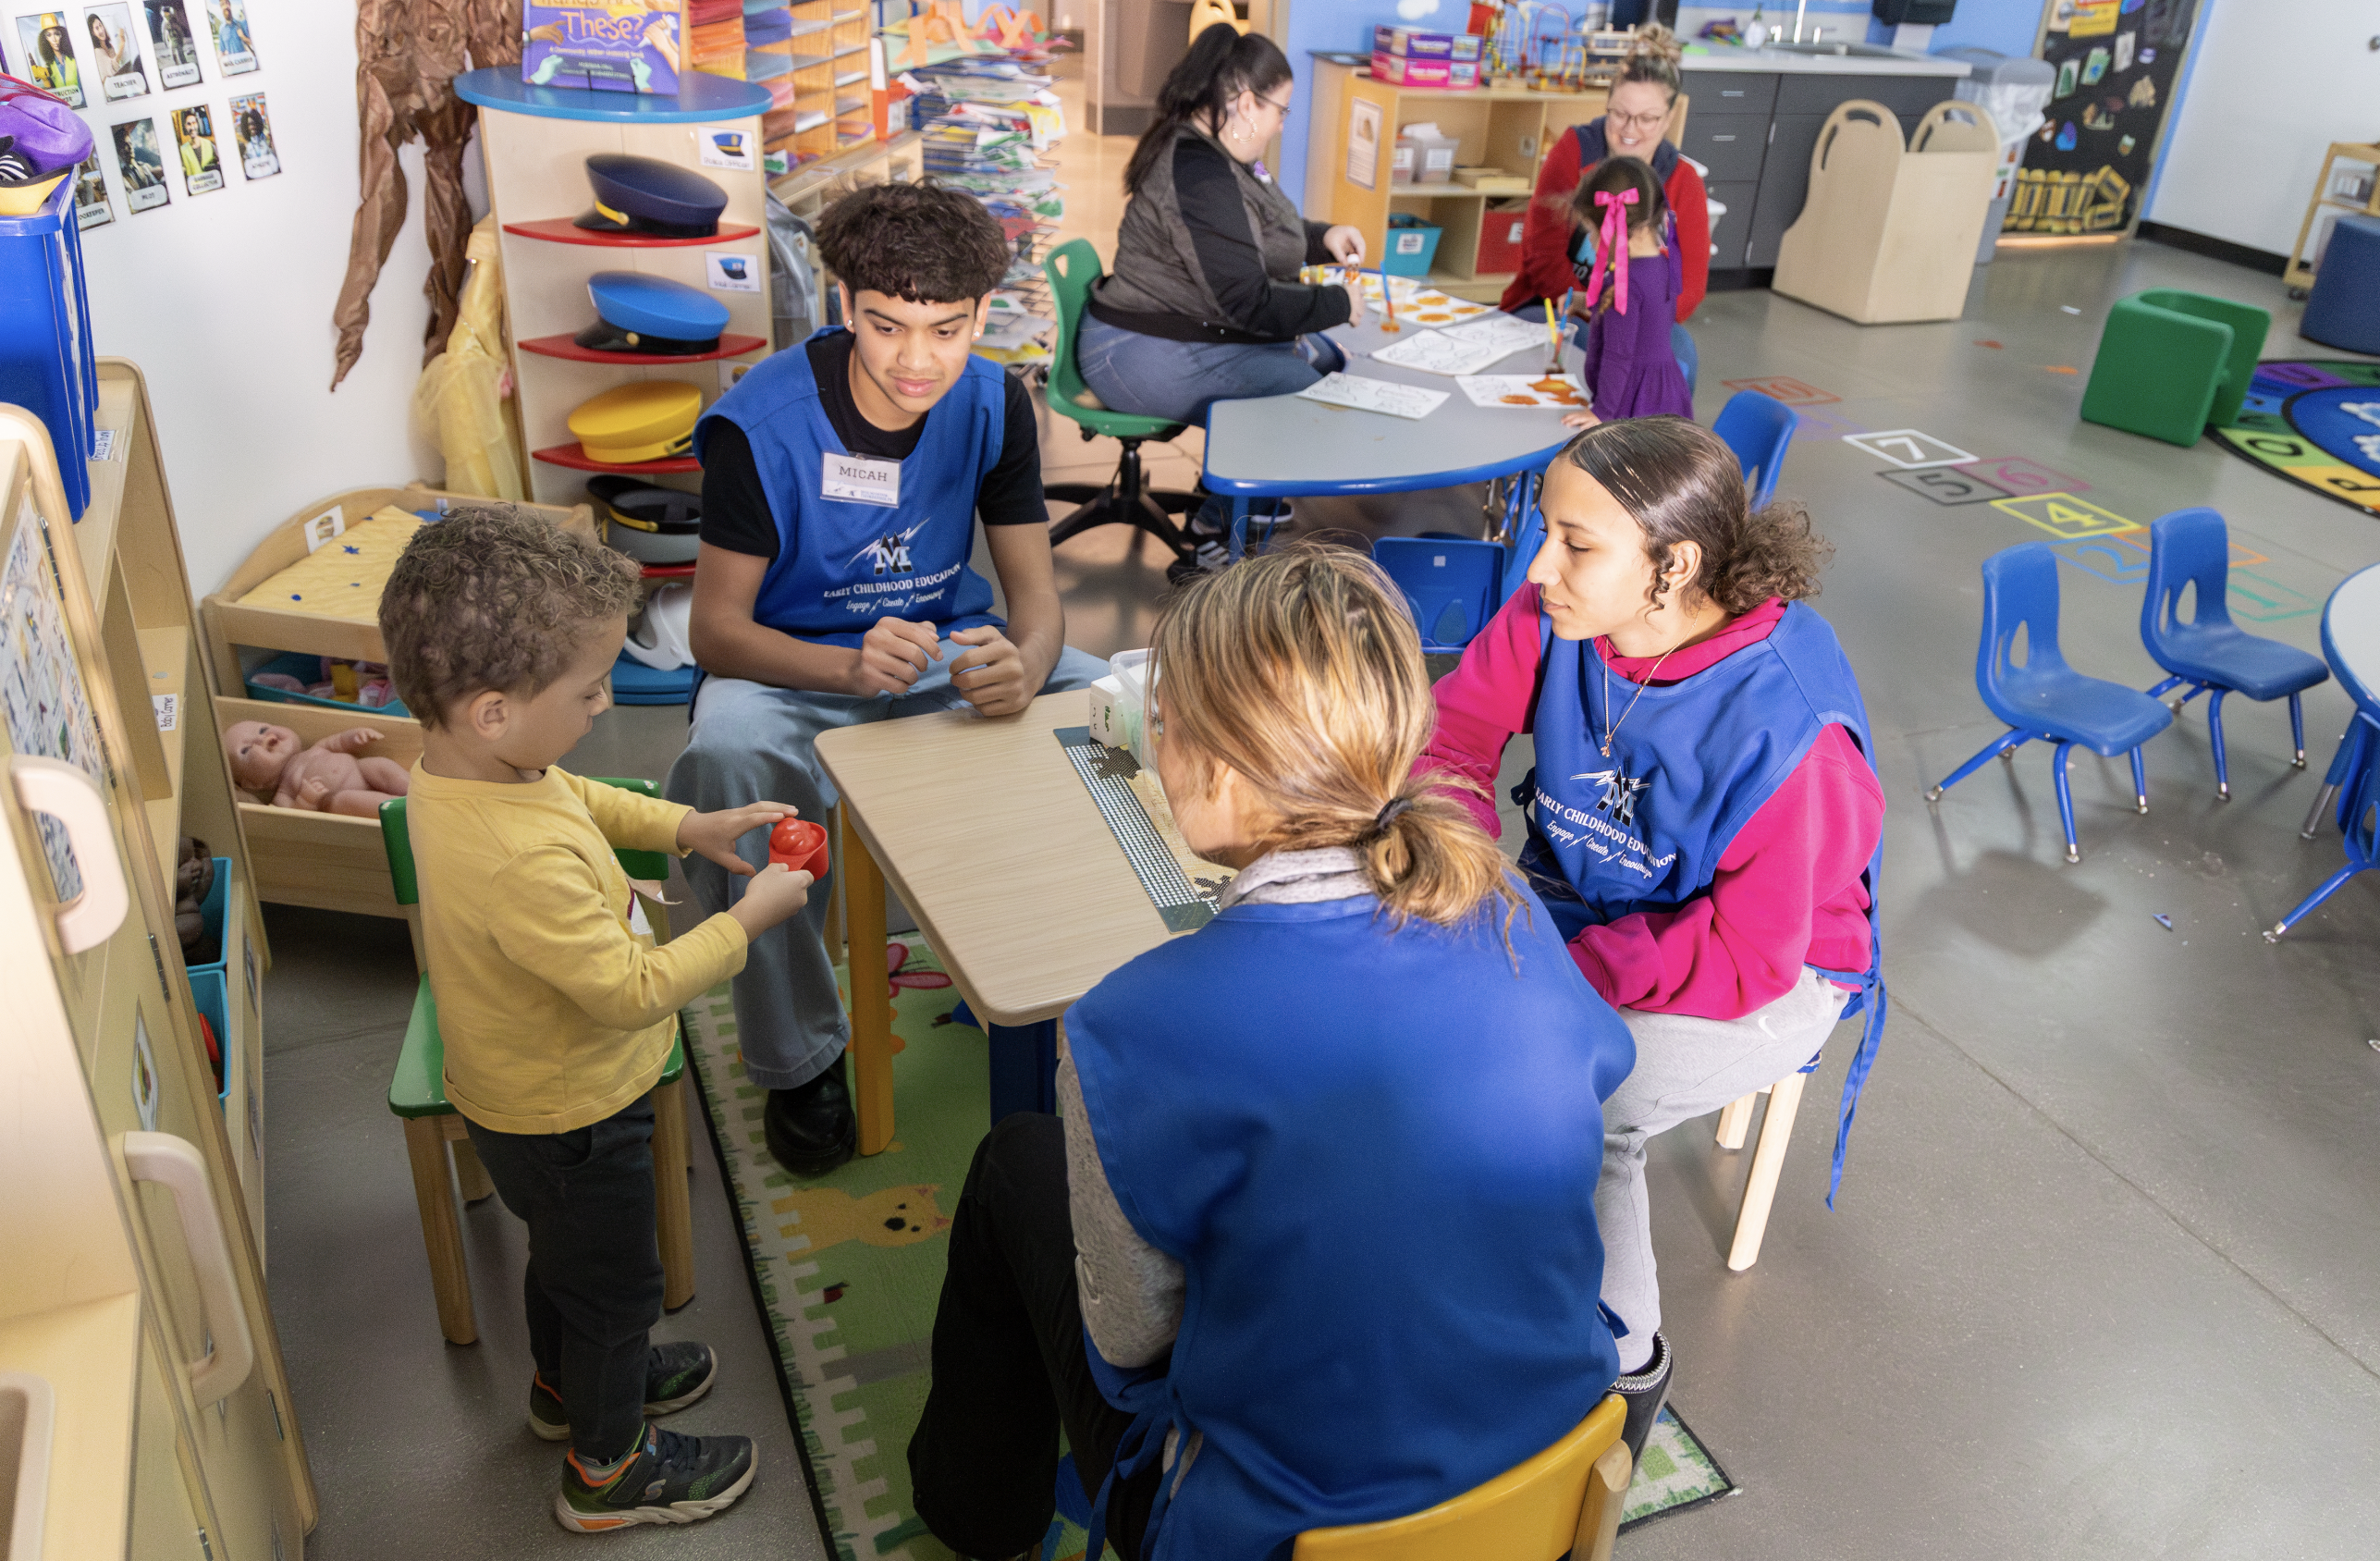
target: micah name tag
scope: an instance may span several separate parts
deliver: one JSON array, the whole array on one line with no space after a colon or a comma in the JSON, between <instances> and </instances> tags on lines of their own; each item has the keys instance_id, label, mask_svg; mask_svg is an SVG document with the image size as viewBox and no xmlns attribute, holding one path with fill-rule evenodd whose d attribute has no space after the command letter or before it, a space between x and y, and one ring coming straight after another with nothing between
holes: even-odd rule
<instances>
[{"instance_id":1,"label":"micah name tag","mask_svg":"<svg viewBox=\"0 0 2380 1561\"><path fill-rule=\"evenodd\" d=\"M886 507L898 507L901 469L899 461L851 457L825 451L821 492L823 498L853 501Z\"/></svg>"}]
</instances>

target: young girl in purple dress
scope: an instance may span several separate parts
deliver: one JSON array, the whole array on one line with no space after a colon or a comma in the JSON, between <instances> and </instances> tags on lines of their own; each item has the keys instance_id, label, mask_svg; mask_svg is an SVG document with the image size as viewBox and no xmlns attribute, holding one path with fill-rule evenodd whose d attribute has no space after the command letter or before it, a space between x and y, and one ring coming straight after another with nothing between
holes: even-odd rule
<instances>
[{"instance_id":1,"label":"young girl in purple dress","mask_svg":"<svg viewBox=\"0 0 2380 1561\"><path fill-rule=\"evenodd\" d=\"M1581 427L1601 421L1662 415L1693 416L1692 396L1672 348L1672 325L1680 281L1680 262L1662 187L1647 164L1630 157L1611 157L1599 164L1582 179L1570 203L1575 236L1571 262L1582 286L1572 304L1573 316L1585 320L1582 376L1593 410L1564 416L1565 424Z\"/></svg>"}]
</instances>

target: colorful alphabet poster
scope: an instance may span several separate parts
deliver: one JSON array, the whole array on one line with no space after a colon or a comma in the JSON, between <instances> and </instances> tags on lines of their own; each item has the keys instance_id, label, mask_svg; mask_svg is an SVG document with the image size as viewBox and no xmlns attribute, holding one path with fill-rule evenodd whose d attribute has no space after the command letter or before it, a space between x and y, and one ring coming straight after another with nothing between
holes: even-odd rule
<instances>
[{"instance_id":1,"label":"colorful alphabet poster","mask_svg":"<svg viewBox=\"0 0 2380 1561\"><path fill-rule=\"evenodd\" d=\"M2057 71L2045 122L2027 144L2003 227L2006 231L2067 235L2129 233L2137 223L2201 0L2047 0L2036 55Z\"/></svg>"}]
</instances>

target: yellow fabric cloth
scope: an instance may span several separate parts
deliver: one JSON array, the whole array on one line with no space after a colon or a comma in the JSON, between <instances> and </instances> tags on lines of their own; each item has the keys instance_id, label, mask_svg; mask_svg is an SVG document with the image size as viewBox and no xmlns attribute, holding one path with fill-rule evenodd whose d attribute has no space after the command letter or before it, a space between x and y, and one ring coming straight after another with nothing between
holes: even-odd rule
<instances>
[{"instance_id":1,"label":"yellow fabric cloth","mask_svg":"<svg viewBox=\"0 0 2380 1561\"><path fill-rule=\"evenodd\" d=\"M446 1097L463 1115L485 1127L513 1134L558 1134L612 1116L654 1087L666 1063L679 1008L744 966L748 942L740 924L723 912L659 948L630 928L634 891L613 854L614 846L680 854L674 839L687 807L589 781L551 766L537 783L508 784L440 777L414 765L406 812L420 891L424 952L444 1045Z\"/></svg>"},{"instance_id":2,"label":"yellow fabric cloth","mask_svg":"<svg viewBox=\"0 0 2380 1561\"><path fill-rule=\"evenodd\" d=\"M304 558L279 572L239 598L240 605L274 608L346 621L376 623L381 593L397 559L424 521L409 511L389 505L334 537Z\"/></svg>"},{"instance_id":3,"label":"yellow fabric cloth","mask_svg":"<svg viewBox=\"0 0 2380 1561\"><path fill-rule=\"evenodd\" d=\"M493 212L472 229L467 250L471 268L461 292L457 318L444 351L425 365L414 392L412 409L416 423L432 430L446 462L444 486L448 491L519 501L528 498L518 451L516 402L512 399L508 363L500 243Z\"/></svg>"}]
</instances>

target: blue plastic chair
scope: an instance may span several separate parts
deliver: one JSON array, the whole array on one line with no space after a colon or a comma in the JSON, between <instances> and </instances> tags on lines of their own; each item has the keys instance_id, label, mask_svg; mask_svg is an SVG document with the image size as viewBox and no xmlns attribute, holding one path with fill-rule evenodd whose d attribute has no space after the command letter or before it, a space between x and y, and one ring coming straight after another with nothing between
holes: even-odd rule
<instances>
[{"instance_id":1,"label":"blue plastic chair","mask_svg":"<svg viewBox=\"0 0 2380 1561\"><path fill-rule=\"evenodd\" d=\"M1756 391L1743 390L1730 398L1713 424L1713 433L1736 453L1748 486L1750 507L1756 510L1771 501L1799 414L1780 401Z\"/></svg>"},{"instance_id":2,"label":"blue plastic chair","mask_svg":"<svg viewBox=\"0 0 2380 1561\"><path fill-rule=\"evenodd\" d=\"M1380 538L1373 545L1373 558L1403 592L1420 633L1425 653L1458 652L1485 627L1503 601L1501 587L1508 561L1505 548L1497 542L1432 536Z\"/></svg>"},{"instance_id":3,"label":"blue plastic chair","mask_svg":"<svg viewBox=\"0 0 2380 1561\"><path fill-rule=\"evenodd\" d=\"M1981 697L1991 711L2015 730L1987 746L1925 795L1932 803L1994 756L2007 758L2025 743L2039 740L2055 744L2053 772L2069 864L2080 860L2067 773L2070 748L2079 744L2104 757L2129 754L2138 812L2148 813L2141 744L2170 725L2174 717L2158 700L2115 682L2072 671L2060 654L2057 638L2059 603L2056 557L2047 544L2034 541L1994 554L1982 564L1984 596L1976 678ZM2019 632L2027 640L2026 661L2019 667L2009 655Z\"/></svg>"},{"instance_id":4,"label":"blue plastic chair","mask_svg":"<svg viewBox=\"0 0 2380 1561\"><path fill-rule=\"evenodd\" d=\"M2276 942L2351 878L2380 864L2380 852L2375 851L2375 836L2380 836L2380 719L2359 707L2331 768L2333 783L2344 782L2337 815L2345 839L2347 863L2263 935L2267 942ZM2318 802L2315 818L2310 818L2303 835L2312 839L2322 809Z\"/></svg>"},{"instance_id":5,"label":"blue plastic chair","mask_svg":"<svg viewBox=\"0 0 2380 1561\"><path fill-rule=\"evenodd\" d=\"M2288 696L2297 768L2306 766L2300 693L2329 679L2328 668L2319 658L2268 638L2250 634L2233 625L2227 608L2228 536L2222 515L2209 508L2192 508L2160 516L2151 526L2151 558L2141 621L2142 641L2150 656L2169 676L2145 692L2155 698L2184 685L2190 691L2170 704L2175 715L2201 693L2210 693L2209 722L2219 797L2229 800L2226 750L2221 717L2223 699L2235 692L2259 703ZM2192 619L2184 622L2178 610L2181 594L2195 585Z\"/></svg>"}]
</instances>

